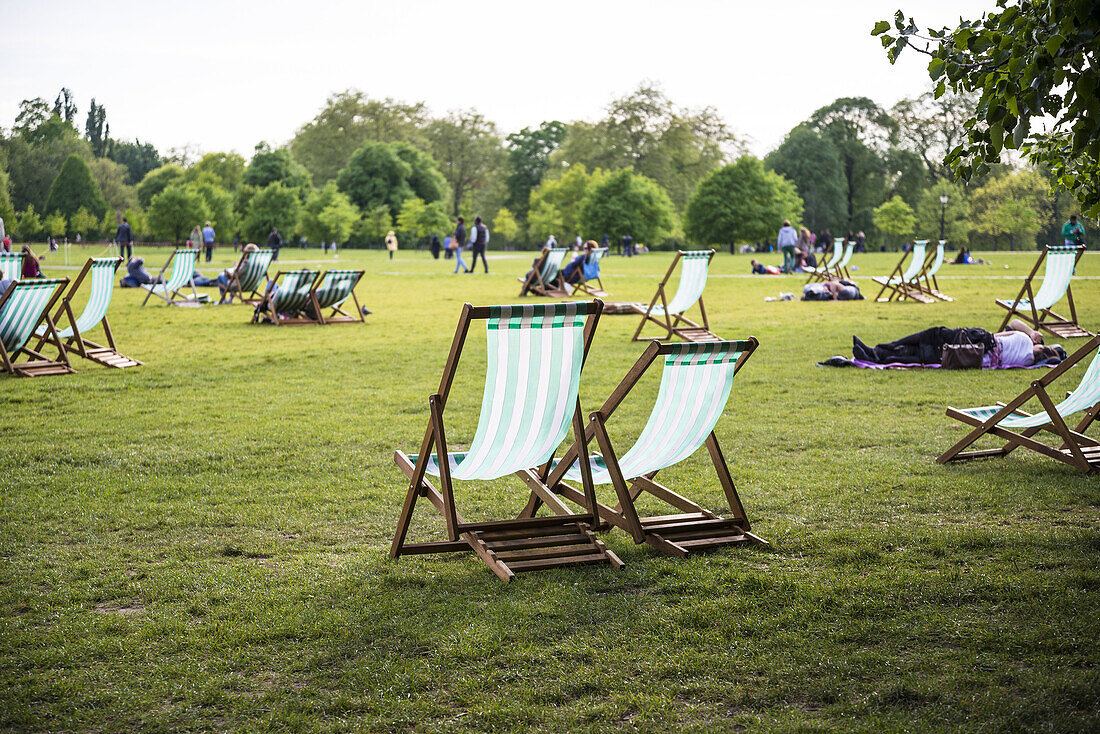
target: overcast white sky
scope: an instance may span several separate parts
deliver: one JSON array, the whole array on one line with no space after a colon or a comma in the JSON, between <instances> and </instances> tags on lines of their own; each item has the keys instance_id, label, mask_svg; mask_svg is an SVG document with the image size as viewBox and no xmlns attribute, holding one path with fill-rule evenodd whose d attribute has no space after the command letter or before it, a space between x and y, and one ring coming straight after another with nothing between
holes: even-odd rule
<instances>
[{"instance_id":1,"label":"overcast white sky","mask_svg":"<svg viewBox=\"0 0 1100 734\"><path fill-rule=\"evenodd\" d=\"M868 96L885 107L928 88L924 58L909 52L892 68L870 27L901 7L922 26L950 24L995 8L993 0L867 0L727 1L567 0L533 3L516 0L432 0L378 1L188 0L166 4L157 0L0 0L0 126L11 128L21 100L38 96L52 100L63 85L75 92L81 131L91 96L106 107L112 138L149 140L161 150L190 144L202 151L236 150L249 158L256 142L284 143L303 124L313 118L331 93L354 87L373 97L426 102L434 113L473 106L499 125L502 135L547 120L599 119L610 99L629 93L643 80L656 81L679 107L715 106L735 132L750 139L752 152L762 156L816 109L841 96Z\"/></svg>"}]
</instances>

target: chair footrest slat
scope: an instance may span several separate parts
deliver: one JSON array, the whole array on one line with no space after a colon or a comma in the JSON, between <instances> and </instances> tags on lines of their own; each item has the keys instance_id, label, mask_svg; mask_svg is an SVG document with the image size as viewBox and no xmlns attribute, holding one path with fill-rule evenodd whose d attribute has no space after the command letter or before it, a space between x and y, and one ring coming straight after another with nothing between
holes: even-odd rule
<instances>
[{"instance_id":1,"label":"chair footrest slat","mask_svg":"<svg viewBox=\"0 0 1100 734\"><path fill-rule=\"evenodd\" d=\"M483 537L486 545L489 549L498 553L521 549L530 549L564 545L585 543L589 542L588 536L580 533L569 535L550 535L538 537L527 536L503 540L496 540Z\"/></svg>"},{"instance_id":2,"label":"chair footrest slat","mask_svg":"<svg viewBox=\"0 0 1100 734\"><path fill-rule=\"evenodd\" d=\"M525 531L536 532L541 529L553 531L558 531L564 526L575 526L584 521L584 516L567 516L554 515L545 517L525 518L480 522L460 523L457 532L477 532L485 534L500 534L512 531Z\"/></svg>"},{"instance_id":3,"label":"chair footrest slat","mask_svg":"<svg viewBox=\"0 0 1100 734\"><path fill-rule=\"evenodd\" d=\"M592 552L561 557L536 560L513 561L507 562L508 568L515 572L523 572L540 570L557 567L577 565L586 565L609 562L606 554L594 549Z\"/></svg>"},{"instance_id":4,"label":"chair footrest slat","mask_svg":"<svg viewBox=\"0 0 1100 734\"><path fill-rule=\"evenodd\" d=\"M708 518L696 520L686 520L682 522L666 522L654 524L643 523L643 529L647 532L658 532L664 534L671 532L706 529L713 530L740 526L737 520L726 518Z\"/></svg>"},{"instance_id":5,"label":"chair footrest slat","mask_svg":"<svg viewBox=\"0 0 1100 734\"><path fill-rule=\"evenodd\" d=\"M654 525L670 523L676 523L691 522L708 519L717 519L711 516L701 513L689 513L681 514L643 517L639 519L641 524L644 528Z\"/></svg>"}]
</instances>

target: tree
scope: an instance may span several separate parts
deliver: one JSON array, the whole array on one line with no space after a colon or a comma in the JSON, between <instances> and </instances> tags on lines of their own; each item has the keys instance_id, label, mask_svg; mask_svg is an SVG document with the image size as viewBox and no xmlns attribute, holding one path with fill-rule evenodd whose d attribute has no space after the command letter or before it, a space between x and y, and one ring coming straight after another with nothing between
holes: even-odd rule
<instances>
[{"instance_id":1,"label":"tree","mask_svg":"<svg viewBox=\"0 0 1100 734\"><path fill-rule=\"evenodd\" d=\"M262 188L276 182L282 183L287 187L299 190L302 199L312 187L310 174L304 167L292 158L289 150L285 148L274 149L262 142L256 146L255 152L243 176L243 183Z\"/></svg>"},{"instance_id":2,"label":"tree","mask_svg":"<svg viewBox=\"0 0 1100 734\"><path fill-rule=\"evenodd\" d=\"M713 172L702 181L687 207L684 224L685 232L689 240L701 244L735 244L739 242L755 242L773 238L785 218L797 223L803 204L794 185L780 174L766 170L759 159L746 155L736 161Z\"/></svg>"},{"instance_id":3,"label":"tree","mask_svg":"<svg viewBox=\"0 0 1100 734\"><path fill-rule=\"evenodd\" d=\"M98 105L94 97L91 100L85 127L85 137L89 141L93 155L100 157L105 156L110 146L109 126L106 122L106 112L104 106Z\"/></svg>"},{"instance_id":4,"label":"tree","mask_svg":"<svg viewBox=\"0 0 1100 734\"><path fill-rule=\"evenodd\" d=\"M892 21L878 21L871 34L880 36L892 64L907 47L932 58L927 69L940 98L947 89L980 95L974 114L967 121L968 136L947 154L945 162L963 181L984 173L1005 148L1023 150L1032 160L1049 166L1052 184L1073 192L1088 216L1100 216L1100 115L1096 114L1100 76L1096 61L1097 39L1100 35L1100 18L1094 0L1061 0L1043 3L1036 0L997 0L998 12L984 14L979 21L961 20L956 28L929 29L923 32L899 10ZM1054 124L1040 132L1032 132L1032 121L1050 116Z\"/></svg>"},{"instance_id":5,"label":"tree","mask_svg":"<svg viewBox=\"0 0 1100 734\"><path fill-rule=\"evenodd\" d=\"M946 93L937 98L932 92L927 92L914 99L902 99L890 111L891 117L898 123L899 143L903 148L919 156L932 184L944 179L950 180L954 178L950 170L943 161L947 154L966 139L966 121L973 116L977 104L974 95L963 93Z\"/></svg>"},{"instance_id":6,"label":"tree","mask_svg":"<svg viewBox=\"0 0 1100 734\"><path fill-rule=\"evenodd\" d=\"M215 230L221 232L220 239L226 241L226 236L236 228L237 222L234 210L232 195L223 188L207 180L200 183L187 184L188 188L196 192L203 200L206 211L206 219L210 221Z\"/></svg>"},{"instance_id":7,"label":"tree","mask_svg":"<svg viewBox=\"0 0 1100 734\"><path fill-rule=\"evenodd\" d=\"M403 143L392 144L367 142L356 152L337 178L338 186L360 210L366 212L383 205L388 208L391 218L395 217L406 199L418 197L427 201L437 200L442 197L443 179L427 156Z\"/></svg>"},{"instance_id":8,"label":"tree","mask_svg":"<svg viewBox=\"0 0 1100 734\"><path fill-rule=\"evenodd\" d=\"M899 195L894 195L891 199L874 209L873 220L876 227L882 232L890 236L908 237L913 234L916 223L916 218L912 209Z\"/></svg>"},{"instance_id":9,"label":"tree","mask_svg":"<svg viewBox=\"0 0 1100 734\"><path fill-rule=\"evenodd\" d=\"M843 176L839 153L833 143L804 125L799 125L790 131L778 148L765 157L764 162L766 167L782 175L795 184L804 201L803 221L814 232L829 226L837 228L847 221L847 211L846 182Z\"/></svg>"},{"instance_id":10,"label":"tree","mask_svg":"<svg viewBox=\"0 0 1100 734\"><path fill-rule=\"evenodd\" d=\"M297 226L301 206L297 190L289 187L280 181L275 181L258 190L250 202L247 215L242 224L246 237L253 241L265 241L272 228L277 228L285 238L292 234Z\"/></svg>"},{"instance_id":11,"label":"tree","mask_svg":"<svg viewBox=\"0 0 1100 734\"><path fill-rule=\"evenodd\" d=\"M102 227L103 217L90 210L85 207L81 207L69 218L69 230L72 235L80 234L85 241L89 241L98 236Z\"/></svg>"},{"instance_id":12,"label":"tree","mask_svg":"<svg viewBox=\"0 0 1100 734\"><path fill-rule=\"evenodd\" d=\"M93 177L87 163L80 156L73 154L66 160L50 188L46 204L46 211L51 212L57 211L70 218L82 207L93 213L98 222L109 207Z\"/></svg>"},{"instance_id":13,"label":"tree","mask_svg":"<svg viewBox=\"0 0 1100 734\"><path fill-rule=\"evenodd\" d=\"M206 205L199 193L187 185L172 184L154 196L146 212L146 225L154 237L166 239L173 242L183 241L194 226L208 219Z\"/></svg>"},{"instance_id":14,"label":"tree","mask_svg":"<svg viewBox=\"0 0 1100 734\"><path fill-rule=\"evenodd\" d=\"M90 147L70 124L51 114L45 102L41 100L24 101L13 135L6 139L0 137L0 147L7 159L6 165L11 177L12 188L11 193L14 207L20 210L32 203L39 212L45 207L49 189L68 157L75 154L87 160L92 158ZM38 116L42 111L38 104L45 108L45 120Z\"/></svg>"},{"instance_id":15,"label":"tree","mask_svg":"<svg viewBox=\"0 0 1100 734\"><path fill-rule=\"evenodd\" d=\"M58 212L54 212L46 216L43 221L43 231L46 236L63 237L67 234L68 223L65 216Z\"/></svg>"},{"instance_id":16,"label":"tree","mask_svg":"<svg viewBox=\"0 0 1100 734\"><path fill-rule=\"evenodd\" d=\"M492 219L492 223L493 231L497 233L506 241L514 241L519 233L519 226L512 214L507 208L501 208Z\"/></svg>"},{"instance_id":17,"label":"tree","mask_svg":"<svg viewBox=\"0 0 1100 734\"><path fill-rule=\"evenodd\" d=\"M385 205L379 205L365 212L360 221L357 231L357 239L360 244L370 244L380 242L393 226L393 220L389 208Z\"/></svg>"},{"instance_id":18,"label":"tree","mask_svg":"<svg viewBox=\"0 0 1100 734\"><path fill-rule=\"evenodd\" d=\"M938 239L940 227L941 209L943 215L945 239L961 247L967 246L971 226L969 218L970 206L968 199L962 188L946 179L941 178L936 184L926 189L916 209L916 227L915 231L920 238ZM940 196L945 194L949 197L946 206L941 205Z\"/></svg>"},{"instance_id":19,"label":"tree","mask_svg":"<svg viewBox=\"0 0 1100 734\"><path fill-rule=\"evenodd\" d=\"M418 149L404 142L398 142L389 144L398 158L408 164L410 172L407 178L407 183L415 196L422 199L426 202L433 202L443 200L446 192L446 182L435 162L430 156Z\"/></svg>"},{"instance_id":20,"label":"tree","mask_svg":"<svg viewBox=\"0 0 1100 734\"><path fill-rule=\"evenodd\" d=\"M13 229L18 236L25 241L30 241L36 238L42 232L42 222L41 218L37 213L33 205L29 204L18 216Z\"/></svg>"},{"instance_id":21,"label":"tree","mask_svg":"<svg viewBox=\"0 0 1100 734\"><path fill-rule=\"evenodd\" d=\"M1008 240L1009 248L1015 250L1018 244L1026 249L1035 246L1034 236L1052 215L1051 201L1047 195L1048 188L1039 172L1027 170L992 178L974 191L971 197L971 206L973 229L978 233L992 236L996 243L1002 236Z\"/></svg>"},{"instance_id":22,"label":"tree","mask_svg":"<svg viewBox=\"0 0 1100 734\"><path fill-rule=\"evenodd\" d=\"M14 223L15 219L15 210L11 200L10 192L11 188L11 182L8 173L0 166L0 219L7 223Z\"/></svg>"},{"instance_id":23,"label":"tree","mask_svg":"<svg viewBox=\"0 0 1100 734\"><path fill-rule=\"evenodd\" d=\"M550 155L559 148L566 135L566 126L558 121L543 122L537 129L524 128L517 133L510 134L506 137L508 151L507 200L508 206L522 218L526 218L531 190L541 182L543 177L550 167Z\"/></svg>"},{"instance_id":24,"label":"tree","mask_svg":"<svg viewBox=\"0 0 1100 734\"><path fill-rule=\"evenodd\" d=\"M125 166L128 172L126 183L136 186L151 171L160 166L163 162L155 147L148 143L142 143L139 139L132 142L113 141L107 154L110 159Z\"/></svg>"},{"instance_id":25,"label":"tree","mask_svg":"<svg viewBox=\"0 0 1100 734\"><path fill-rule=\"evenodd\" d=\"M182 182L184 171L177 163L167 163L149 172L136 187L136 191L140 205L146 208L150 206L153 198L171 185Z\"/></svg>"},{"instance_id":26,"label":"tree","mask_svg":"<svg viewBox=\"0 0 1100 734\"><path fill-rule=\"evenodd\" d=\"M581 231L581 209L589 189L603 181L607 174L603 171L598 169L589 174L582 163L572 166L558 177L545 179L531 194L528 216L528 232L539 239L555 233L564 237Z\"/></svg>"},{"instance_id":27,"label":"tree","mask_svg":"<svg viewBox=\"0 0 1100 734\"><path fill-rule=\"evenodd\" d=\"M422 130L426 124L426 108L423 102L410 104L397 102L390 98L373 100L357 90L346 90L329 97L321 111L313 120L300 128L290 143L290 150L294 158L299 161L311 172L314 184L321 185L335 179L341 169L345 167L355 151L368 141L388 143L403 142L422 147L427 144Z\"/></svg>"},{"instance_id":28,"label":"tree","mask_svg":"<svg viewBox=\"0 0 1100 734\"><path fill-rule=\"evenodd\" d=\"M302 232L309 240L323 242L336 241L342 243L347 241L359 220L359 212L344 193L339 191L334 181L329 181L319 190L313 192L302 209L301 222Z\"/></svg>"},{"instance_id":29,"label":"tree","mask_svg":"<svg viewBox=\"0 0 1100 734\"><path fill-rule=\"evenodd\" d=\"M128 172L124 166L107 158L96 158L89 162L89 166L92 176L106 201L111 214L130 208L136 207L138 199L135 188L126 183Z\"/></svg>"},{"instance_id":30,"label":"tree","mask_svg":"<svg viewBox=\"0 0 1100 734\"><path fill-rule=\"evenodd\" d=\"M63 87L55 100L53 110L53 114L71 125L76 118L78 111L70 89Z\"/></svg>"},{"instance_id":31,"label":"tree","mask_svg":"<svg viewBox=\"0 0 1100 734\"><path fill-rule=\"evenodd\" d=\"M191 182L207 182L215 185L231 193L235 192L243 182L246 165L244 158L236 153L208 153L184 172L185 180Z\"/></svg>"},{"instance_id":32,"label":"tree","mask_svg":"<svg viewBox=\"0 0 1100 734\"><path fill-rule=\"evenodd\" d=\"M474 110L451 111L445 118L433 120L426 131L432 155L439 164L442 173L453 194L452 213L456 217L462 209L463 202L471 190L485 186L490 176L502 171L507 158L498 135L496 125Z\"/></svg>"},{"instance_id":33,"label":"tree","mask_svg":"<svg viewBox=\"0 0 1100 734\"><path fill-rule=\"evenodd\" d=\"M605 232L617 237L629 234L638 242L656 243L668 236L677 224L674 208L667 194L657 183L626 168L613 173L591 188L586 195L581 210L581 224L585 230L593 235Z\"/></svg>"}]
</instances>

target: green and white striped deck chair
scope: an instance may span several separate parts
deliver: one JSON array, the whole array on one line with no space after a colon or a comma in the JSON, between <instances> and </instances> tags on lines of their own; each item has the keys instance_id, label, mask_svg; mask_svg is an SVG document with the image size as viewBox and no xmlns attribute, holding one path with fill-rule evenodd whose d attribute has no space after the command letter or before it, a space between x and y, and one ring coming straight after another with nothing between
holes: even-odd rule
<instances>
[{"instance_id":1,"label":"green and white striped deck chair","mask_svg":"<svg viewBox=\"0 0 1100 734\"><path fill-rule=\"evenodd\" d=\"M518 279L523 284L519 295L524 296L530 293L537 295L551 297L568 297L569 293L566 289L560 277L560 269L570 248L556 247L544 250L538 261L526 277Z\"/></svg>"},{"instance_id":2,"label":"green and white striped deck chair","mask_svg":"<svg viewBox=\"0 0 1100 734\"><path fill-rule=\"evenodd\" d=\"M657 292L647 307L643 310L640 304L634 306L635 311L642 314L642 319L632 338L636 341L642 340L639 335L648 320L666 330L665 340L675 336L693 342L721 341L710 329L702 297L706 285L710 261L715 253L714 249L695 251L678 251L666 274L658 286ZM683 261L680 280L671 301L666 299L666 287L677 265ZM702 320L701 324L686 317L684 313L698 302Z\"/></svg>"},{"instance_id":3,"label":"green and white striped deck chair","mask_svg":"<svg viewBox=\"0 0 1100 734\"><path fill-rule=\"evenodd\" d=\"M836 237L833 242L828 261L822 265L810 271L806 283L831 280L834 276L836 266L842 259L845 251L844 238L840 237Z\"/></svg>"},{"instance_id":4,"label":"green and white striped deck chair","mask_svg":"<svg viewBox=\"0 0 1100 734\"><path fill-rule=\"evenodd\" d=\"M231 299L236 294L242 303L254 305L262 299L267 282L271 282L267 273L274 256L274 249L260 249L250 252L243 252L241 258L236 267L234 276L228 280L226 292Z\"/></svg>"},{"instance_id":5,"label":"green and white striped deck chair","mask_svg":"<svg viewBox=\"0 0 1100 734\"><path fill-rule=\"evenodd\" d=\"M5 278L13 280L18 280L22 278L22 265L24 256L22 252L0 252L0 274Z\"/></svg>"},{"instance_id":6,"label":"green and white striped deck chair","mask_svg":"<svg viewBox=\"0 0 1100 734\"><path fill-rule=\"evenodd\" d=\"M31 279L13 282L0 297L0 363L5 371L12 374L28 377L74 373L50 313L68 282L68 278L53 279ZM29 348L28 343L40 325L45 327L45 335L36 349ZM52 360L39 351L46 342L58 350L57 360ZM25 356L26 362L16 361Z\"/></svg>"},{"instance_id":7,"label":"green and white striped deck chair","mask_svg":"<svg viewBox=\"0 0 1100 734\"><path fill-rule=\"evenodd\" d=\"M918 278L926 266L927 240L915 240L911 248L904 253L889 277L872 277L872 281L882 286L875 301L884 302L909 299L931 304L935 299L923 291ZM908 257L909 261L903 272L903 269Z\"/></svg>"},{"instance_id":8,"label":"green and white striped deck chair","mask_svg":"<svg viewBox=\"0 0 1100 734\"><path fill-rule=\"evenodd\" d=\"M945 261L945 240L938 240L935 251L929 255L924 267L918 277L918 284L923 292L937 299L947 302L954 302L953 298L940 291L936 275Z\"/></svg>"},{"instance_id":9,"label":"green and white striped deck chair","mask_svg":"<svg viewBox=\"0 0 1100 734\"><path fill-rule=\"evenodd\" d=\"M578 282L574 285L571 296L575 296L579 293L583 293L593 297L605 298L610 295L604 288L599 272L601 261L608 252L608 247L599 247L592 250L586 257L584 265L578 269ZM595 268L595 278L587 278L584 273L585 267Z\"/></svg>"},{"instance_id":10,"label":"green and white striped deck chair","mask_svg":"<svg viewBox=\"0 0 1100 734\"><path fill-rule=\"evenodd\" d=\"M834 268L834 274L837 279L850 279L850 275L848 271L847 266L851 259L854 252L855 242L853 239L847 243L844 249L841 259Z\"/></svg>"},{"instance_id":11,"label":"green and white striped deck chair","mask_svg":"<svg viewBox=\"0 0 1100 734\"><path fill-rule=\"evenodd\" d=\"M1034 382L1016 398L1007 403L968 409L947 408L947 415L974 428L968 434L937 459L939 463L988 456L1005 456L1020 447L1032 450L1088 473L1100 471L1100 441L1083 434L1100 412L1100 336L1095 336L1082 347L1053 369ZM1048 387L1089 354L1093 357L1077 388L1058 404L1054 403ZM994 449L962 451L987 434L1006 441L1003 445ZM1051 433L1062 442L1056 447L1038 441L1033 437L1041 431ZM1039 402L1041 410L1032 415L1021 408L1033 398ZM1083 412L1085 417L1071 429L1067 426L1065 418Z\"/></svg>"},{"instance_id":12,"label":"green and white striped deck chair","mask_svg":"<svg viewBox=\"0 0 1100 734\"><path fill-rule=\"evenodd\" d=\"M119 353L106 315L112 298L115 274L123 258L117 257L90 258L64 295L58 309L53 318L56 327L62 323L63 317L68 326L58 331L58 336L63 340L66 350L91 361L113 368L125 368L140 365L144 363ZM79 317L75 316L72 304L74 297L90 273L91 285L88 299ZM99 344L90 340L87 334L102 324L107 344ZM40 347L47 334L46 327L42 326L36 332Z\"/></svg>"},{"instance_id":13,"label":"green and white striped deck chair","mask_svg":"<svg viewBox=\"0 0 1100 734\"><path fill-rule=\"evenodd\" d=\"M365 271L344 269L327 271L315 284L311 296L312 309L307 311L307 316L315 317L319 324L362 322L364 321L360 306L354 291ZM341 307L350 298L355 305L351 314ZM326 309L332 309L328 316L323 315Z\"/></svg>"},{"instance_id":14,"label":"green and white striped deck chair","mask_svg":"<svg viewBox=\"0 0 1100 734\"><path fill-rule=\"evenodd\" d=\"M1015 315L1037 329L1041 329L1061 338L1088 337L1094 334L1079 325L1071 287L1071 282L1077 263L1084 254L1085 248L1082 244L1066 246L1046 246L1026 279L1017 297L1012 301L997 299L997 304L1008 311L1000 328L1001 331ZM1067 302L1070 313L1069 318L1058 315L1051 308L1064 298ZM1045 270L1043 280L1038 292L1033 292L1033 281L1039 268L1045 261Z\"/></svg>"},{"instance_id":15,"label":"green and white striped deck chair","mask_svg":"<svg viewBox=\"0 0 1100 734\"><path fill-rule=\"evenodd\" d=\"M281 271L269 282L263 299L256 305L251 323L273 323L277 325L294 325L315 324L319 322L302 314L311 303L312 288L321 273L305 269L291 271Z\"/></svg>"},{"instance_id":16,"label":"green and white striped deck chair","mask_svg":"<svg viewBox=\"0 0 1100 734\"><path fill-rule=\"evenodd\" d=\"M199 306L198 293L192 281L199 250L184 248L175 250L158 275L157 280L162 279L166 270L171 266L172 272L166 283L153 285L146 285L140 286L148 291L142 305L146 304L151 295L155 295L170 305L178 305ZM186 286L190 286L192 297L185 296L181 291Z\"/></svg>"},{"instance_id":17,"label":"green and white striped deck chair","mask_svg":"<svg viewBox=\"0 0 1100 734\"><path fill-rule=\"evenodd\" d=\"M584 514L570 514L562 501L554 499L563 514L547 517L468 522L456 510L452 483L455 479L484 482L516 473L529 487L543 489L553 455L572 425L575 439L586 446L578 393L581 372L602 310L601 301L483 307L464 306L438 390L428 398L430 421L418 454L409 455L396 450L394 460L410 482L389 555L472 550L501 580L510 581L517 572L580 564L623 565L595 536L592 529L596 521L594 488L590 480L583 480L588 500ZM474 321L485 323L487 358L485 385L477 428L467 450L450 452L444 424L445 410L467 334ZM418 497L426 497L445 518L447 540L413 543L405 541ZM428 475L439 477L439 491L427 480Z\"/></svg>"},{"instance_id":18,"label":"green and white striped deck chair","mask_svg":"<svg viewBox=\"0 0 1100 734\"><path fill-rule=\"evenodd\" d=\"M684 557L693 551L762 540L750 532L750 526L714 430L730 396L733 378L759 345L756 338L739 341L724 341L701 344L664 344L652 342L590 421L585 440L596 440L601 453L587 456L589 470L596 485L612 485L618 502L614 508L598 502L600 518L627 531L637 543L646 542L664 552ZM732 514L724 518L654 480L658 472L686 460L705 445ZM621 455L614 449L605 424L657 358L663 358L663 368L658 393L645 426L631 448ZM546 482L550 490L578 503L584 495L562 480L576 481L582 478L581 448L575 442L557 463ZM677 514L640 517L635 501L644 491L677 509ZM540 496L528 506L532 511L538 507Z\"/></svg>"}]
</instances>

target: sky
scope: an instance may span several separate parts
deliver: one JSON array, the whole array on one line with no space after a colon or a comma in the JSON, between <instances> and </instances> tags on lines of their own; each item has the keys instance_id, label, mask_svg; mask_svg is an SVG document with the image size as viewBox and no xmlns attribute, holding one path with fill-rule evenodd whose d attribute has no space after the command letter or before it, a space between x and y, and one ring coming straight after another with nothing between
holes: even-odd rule
<instances>
[{"instance_id":1,"label":"sky","mask_svg":"<svg viewBox=\"0 0 1100 734\"><path fill-rule=\"evenodd\" d=\"M112 138L152 142L161 152L190 145L192 152L236 151L248 158L260 140L280 146L318 113L330 95L353 87L372 97L426 103L433 113L474 108L496 123L502 135L549 120L598 120L611 100L628 94L644 82L656 82L678 107L714 107L757 156L775 148L792 127L838 97L866 95L885 107L929 89L925 57L907 51L893 67L869 29L901 7L923 27L949 25L994 9L994 0L789 1L697 0L557 0L553 3L497 0L312 1L208 0L168 3L157 0L0 0L0 127L12 127L21 100L40 96L51 101L63 85L74 92L81 132L91 97L105 106Z\"/></svg>"}]
</instances>

